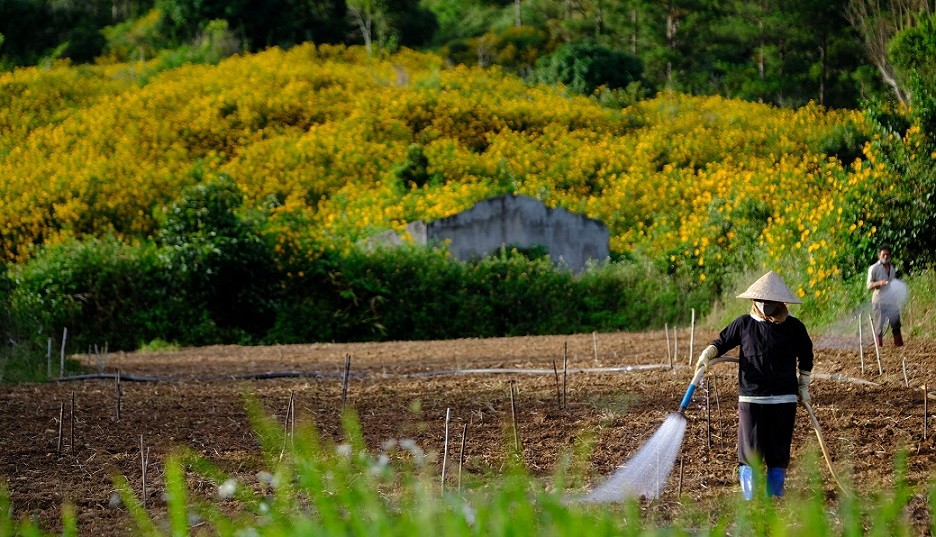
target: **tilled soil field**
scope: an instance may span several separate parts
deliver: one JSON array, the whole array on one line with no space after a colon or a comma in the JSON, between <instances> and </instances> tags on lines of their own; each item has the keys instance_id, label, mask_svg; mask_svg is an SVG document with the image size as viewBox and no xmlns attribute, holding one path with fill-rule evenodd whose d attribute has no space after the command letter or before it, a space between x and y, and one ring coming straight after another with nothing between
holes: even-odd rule
<instances>
[{"instance_id":1,"label":"tilled soil field","mask_svg":"<svg viewBox=\"0 0 936 537\"><path fill-rule=\"evenodd\" d=\"M523 459L532 474L547 477L578 442L591 441L586 473L597 483L629 458L677 407L691 377L689 330L445 341L244 347L223 346L148 353L110 354L105 364L87 363L89 371L121 375L118 419L117 384L113 377L74 379L44 384L0 387L0 480L8 484L16 517L34 517L48 530L59 530L62 503L75 504L81 535L133 535L133 524L125 509L111 505L114 475L125 475L139 493L142 487L141 441L149 453L146 505L158 516L163 508L162 463L180 445L194 449L224 469L254 481L263 461L246 415L244 394L253 394L278 421L285 422L292 397L296 422L314 424L322 437L339 443L345 360L351 359L345 403L358 413L366 440L375 450L387 439L413 439L441 465L446 413L450 412L450 461L459 455L462 431L466 430L463 472L482 474L501 470L514 438L510 428L515 414ZM814 337L817 352L812 391L814 408L839 475L864 494L888 488L893 481L894 455L903 449L908 454L910 482L919 488L906 513L922 534L930 527L923 487L933 476L935 420L925 420L926 386L936 385L936 342L912 339L898 350L886 342L879 365L870 339L864 343L864 372L856 338ZM665 521L687 505L716 507L739 493L736 478L736 364L714 364L707 390L698 390L688 411L689 422L679 461L662 498L640 504L648 516ZM818 454L818 443L807 413L800 409L787 490L794 490L808 478L804 454ZM697 354L716 334L700 330L692 340ZM823 464L826 496L834 503L839 492Z\"/></svg>"}]
</instances>

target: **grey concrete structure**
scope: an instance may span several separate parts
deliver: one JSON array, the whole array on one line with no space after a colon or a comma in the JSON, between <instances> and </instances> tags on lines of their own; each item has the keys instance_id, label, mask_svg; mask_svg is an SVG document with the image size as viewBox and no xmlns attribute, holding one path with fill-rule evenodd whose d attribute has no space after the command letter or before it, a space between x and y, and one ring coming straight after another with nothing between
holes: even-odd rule
<instances>
[{"instance_id":1,"label":"grey concrete structure","mask_svg":"<svg viewBox=\"0 0 936 537\"><path fill-rule=\"evenodd\" d=\"M588 260L605 261L609 255L609 230L603 223L569 211L563 208L549 208L539 201L526 196L508 195L481 201L462 213L432 222L413 222L407 228L415 243L429 244L449 242L449 251L458 259L467 260L497 252L502 246L527 248L545 245L553 262L577 272L584 269Z\"/></svg>"}]
</instances>

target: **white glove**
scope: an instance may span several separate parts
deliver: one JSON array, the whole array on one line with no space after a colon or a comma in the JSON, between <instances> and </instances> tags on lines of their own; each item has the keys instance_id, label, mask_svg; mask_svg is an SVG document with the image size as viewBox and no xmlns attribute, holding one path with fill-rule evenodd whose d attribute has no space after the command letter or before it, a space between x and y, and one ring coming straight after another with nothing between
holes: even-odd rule
<instances>
[{"instance_id":1,"label":"white glove","mask_svg":"<svg viewBox=\"0 0 936 537\"><path fill-rule=\"evenodd\" d=\"M808 387L811 381L811 372L805 371L800 370L799 374L798 383L798 393L799 397L802 402L806 403L810 402L810 395Z\"/></svg>"},{"instance_id":2,"label":"white glove","mask_svg":"<svg viewBox=\"0 0 936 537\"><path fill-rule=\"evenodd\" d=\"M713 345L708 345L702 352L698 357L696 366L695 371L697 374L700 369L706 372L708 368L710 359L714 358L718 356L718 349Z\"/></svg>"}]
</instances>

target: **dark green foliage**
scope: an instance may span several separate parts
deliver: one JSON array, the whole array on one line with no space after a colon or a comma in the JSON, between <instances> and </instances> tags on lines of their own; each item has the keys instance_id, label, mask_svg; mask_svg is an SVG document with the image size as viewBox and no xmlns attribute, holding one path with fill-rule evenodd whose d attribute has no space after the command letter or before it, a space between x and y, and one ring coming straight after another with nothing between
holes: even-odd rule
<instances>
[{"instance_id":1,"label":"dark green foliage","mask_svg":"<svg viewBox=\"0 0 936 537\"><path fill-rule=\"evenodd\" d=\"M869 140L868 135L860 130L857 126L852 123L835 127L829 135L818 143L817 148L819 152L836 158L846 165L852 164L856 159L863 158L863 147Z\"/></svg>"},{"instance_id":2,"label":"dark green foliage","mask_svg":"<svg viewBox=\"0 0 936 537\"><path fill-rule=\"evenodd\" d=\"M112 238L73 241L46 249L17 271L11 295L11 315L31 319L36 328L34 349L67 326L73 353L94 346L131 350L156 339L190 346L217 343L295 343L321 341L417 340L572 333L599 330L637 330L676 320L690 306L703 313L715 295L710 287L688 285L637 262L623 261L595 267L579 275L553 265L544 248L510 249L470 262L451 260L446 251L414 246L355 250L343 256L331 254L292 265L283 279L268 248L247 222L233 213L241 201L223 179L188 190L174 206L160 233L162 244L126 245Z\"/></svg>"},{"instance_id":3,"label":"dark green foliage","mask_svg":"<svg viewBox=\"0 0 936 537\"><path fill-rule=\"evenodd\" d=\"M13 297L15 290L15 283L5 267L0 267L0 383L34 381L44 378L47 366L38 332L37 323L14 308Z\"/></svg>"},{"instance_id":4,"label":"dark green foliage","mask_svg":"<svg viewBox=\"0 0 936 537\"><path fill-rule=\"evenodd\" d=\"M666 323L685 322L686 312L694 308L701 313L707 313L716 294L710 287L690 285L680 281L678 277L662 273L650 264L635 262L621 262L611 264L585 273L581 276L577 290L583 301L582 308L585 315L583 326L587 331L635 330L639 328L660 327Z\"/></svg>"},{"instance_id":5,"label":"dark green foliage","mask_svg":"<svg viewBox=\"0 0 936 537\"><path fill-rule=\"evenodd\" d=\"M639 81L642 75L642 67L639 60L627 54L604 46L592 41L581 41L560 46L555 52L537 61L535 71L537 80L551 84L560 83L579 93L591 94L600 86L611 88L624 88L633 82Z\"/></svg>"},{"instance_id":6,"label":"dark green foliage","mask_svg":"<svg viewBox=\"0 0 936 537\"><path fill-rule=\"evenodd\" d=\"M420 188L427 185L441 183L441 177L437 174L433 174L428 171L429 162L421 144L412 144L408 147L405 160L399 164L394 169L394 173L399 179L402 185L406 188Z\"/></svg>"},{"instance_id":7,"label":"dark green foliage","mask_svg":"<svg viewBox=\"0 0 936 537\"><path fill-rule=\"evenodd\" d=\"M396 24L400 44L409 47L421 47L430 43L439 27L438 22L433 12L423 7L418 0L390 0L391 8L396 14Z\"/></svg>"},{"instance_id":8,"label":"dark green foliage","mask_svg":"<svg viewBox=\"0 0 936 537\"><path fill-rule=\"evenodd\" d=\"M39 64L43 59L69 58L76 62L89 62L99 55L105 41L98 30L111 23L110 10L101 8L96 2L83 2L54 4L40 0L0 0L0 32L4 37L0 54L0 65L17 66Z\"/></svg>"},{"instance_id":9,"label":"dark green foliage","mask_svg":"<svg viewBox=\"0 0 936 537\"><path fill-rule=\"evenodd\" d=\"M191 42L203 31L209 21L225 19L236 36L246 42L250 50L260 50L272 46L286 47L302 42L333 43L342 42L347 28L344 24L345 6L343 0L238 0L232 1L156 0L156 6L163 11L165 18L164 33L178 45Z\"/></svg>"},{"instance_id":10,"label":"dark green foliage","mask_svg":"<svg viewBox=\"0 0 936 537\"><path fill-rule=\"evenodd\" d=\"M472 66L498 66L506 71L526 76L530 74L539 58L554 48L554 44L545 30L534 26L511 26L504 28L493 29L479 36L455 39L445 45L443 52L448 59L454 62Z\"/></svg>"},{"instance_id":11,"label":"dark green foliage","mask_svg":"<svg viewBox=\"0 0 936 537\"><path fill-rule=\"evenodd\" d=\"M169 209L159 234L160 243L126 244L111 237L74 240L45 249L14 273L15 289L11 292L12 313L37 328L30 338L37 338L36 346L68 329L71 352L82 352L92 345L118 350L132 350L155 339L191 345L258 342L273 324L280 291L279 277L271 249L257 232L255 224L236 215L242 201L229 178L221 177L185 191Z\"/></svg>"},{"instance_id":12,"label":"dark green foliage","mask_svg":"<svg viewBox=\"0 0 936 537\"><path fill-rule=\"evenodd\" d=\"M192 310L203 312L205 316L200 321L204 328L204 339L190 343L211 343L215 340L249 342L262 335L271 326L274 319L278 276L271 248L261 236L257 223L239 217L236 212L242 204L242 197L230 177L220 176L185 190L182 197L168 208L158 236L162 245L161 256L173 277L174 295L182 297Z\"/></svg>"},{"instance_id":13,"label":"dark green foliage","mask_svg":"<svg viewBox=\"0 0 936 537\"><path fill-rule=\"evenodd\" d=\"M544 250L533 248L523 251L505 248L495 255L469 262L453 261L442 251L413 246L354 251L345 256L325 258L306 267L301 278L291 280L274 329L267 335L268 342L399 340L415 340L573 333L597 330L636 330L676 320L689 307L705 312L713 298L711 287L694 287L634 262L611 263L577 275L554 266Z\"/></svg>"},{"instance_id":14,"label":"dark green foliage","mask_svg":"<svg viewBox=\"0 0 936 537\"><path fill-rule=\"evenodd\" d=\"M931 85L936 79L936 14L928 18L924 18L920 23L897 34L888 44L888 58L900 76L905 82L909 82L912 77L917 76L927 85Z\"/></svg>"},{"instance_id":15,"label":"dark green foliage","mask_svg":"<svg viewBox=\"0 0 936 537\"><path fill-rule=\"evenodd\" d=\"M108 344L111 349L135 349L141 340L168 329L172 319L166 319L161 323L154 319L154 312L161 308L167 297L164 293L169 282L152 246L133 246L124 244L111 237L100 239L89 239L83 242L73 241L45 249L15 273L16 289L13 294L13 306L19 314L32 319L38 330L36 345L43 344L46 337L54 337L58 340L64 328L69 330L70 352L83 352L88 346Z\"/></svg>"}]
</instances>

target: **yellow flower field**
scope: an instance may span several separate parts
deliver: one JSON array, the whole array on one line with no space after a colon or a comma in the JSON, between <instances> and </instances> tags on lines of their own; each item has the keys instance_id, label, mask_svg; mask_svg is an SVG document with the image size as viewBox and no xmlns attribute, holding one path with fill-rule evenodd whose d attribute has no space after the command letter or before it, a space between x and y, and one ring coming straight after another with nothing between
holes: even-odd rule
<instances>
[{"instance_id":1,"label":"yellow flower field","mask_svg":"<svg viewBox=\"0 0 936 537\"><path fill-rule=\"evenodd\" d=\"M5 262L27 260L35 246L71 237L112 232L127 239L152 236L161 209L186 186L221 172L235 178L249 206L268 213L267 230L284 249L312 256L327 249L347 249L362 237L387 229L402 230L408 221L450 216L485 198L505 193L525 194L603 221L611 228L611 251L646 256L701 281L750 262L803 269L796 290L812 300L823 300L832 279L842 274L846 246L873 238L874 201L884 172L871 159L843 163L815 149L837 128L849 124L863 129L860 113L808 106L796 111L722 98L664 94L622 110L605 109L587 97L568 95L562 88L530 87L520 79L495 70L445 66L437 56L406 51L381 59L368 57L363 49L306 45L225 60L216 66L191 65L154 75L143 86L136 82L146 64L21 69L0 75L0 253ZM428 159L427 174L437 179L421 185L403 184L397 172L412 145L419 146Z\"/></svg>"}]
</instances>

